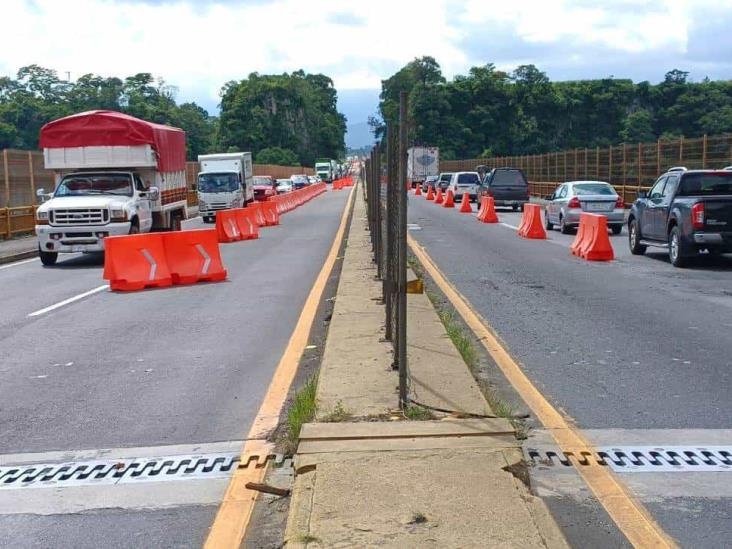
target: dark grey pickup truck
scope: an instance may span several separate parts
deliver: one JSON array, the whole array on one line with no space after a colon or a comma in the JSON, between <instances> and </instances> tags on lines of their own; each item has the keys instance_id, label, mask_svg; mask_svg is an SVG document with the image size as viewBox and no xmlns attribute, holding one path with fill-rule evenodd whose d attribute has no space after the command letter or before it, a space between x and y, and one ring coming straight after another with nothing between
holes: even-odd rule
<instances>
[{"instance_id":1,"label":"dark grey pickup truck","mask_svg":"<svg viewBox=\"0 0 732 549\"><path fill-rule=\"evenodd\" d=\"M687 170L683 168L673 168L658 179L648 193L642 192L632 206L628 219L629 244L631 253L638 255L645 253L648 245L667 249L671 263L677 267L685 266L689 259L703 250L715 255L732 252L732 170Z\"/></svg>"}]
</instances>

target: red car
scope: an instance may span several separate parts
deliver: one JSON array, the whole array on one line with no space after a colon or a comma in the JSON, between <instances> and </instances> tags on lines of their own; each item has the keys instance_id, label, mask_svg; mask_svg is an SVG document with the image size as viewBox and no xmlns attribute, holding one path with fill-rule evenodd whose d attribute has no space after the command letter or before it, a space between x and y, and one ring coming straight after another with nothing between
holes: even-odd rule
<instances>
[{"instance_id":1,"label":"red car","mask_svg":"<svg viewBox=\"0 0 732 549\"><path fill-rule=\"evenodd\" d=\"M277 194L276 181L272 176L256 176L253 178L254 182L254 196L256 201L265 201Z\"/></svg>"}]
</instances>

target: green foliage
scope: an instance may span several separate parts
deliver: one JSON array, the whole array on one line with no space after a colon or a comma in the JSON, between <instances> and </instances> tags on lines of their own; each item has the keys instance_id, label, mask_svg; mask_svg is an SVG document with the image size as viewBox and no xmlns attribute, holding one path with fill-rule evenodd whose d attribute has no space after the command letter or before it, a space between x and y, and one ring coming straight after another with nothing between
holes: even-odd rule
<instances>
[{"instance_id":1,"label":"green foliage","mask_svg":"<svg viewBox=\"0 0 732 549\"><path fill-rule=\"evenodd\" d=\"M296 153L288 149L284 149L280 147L269 147L259 151L255 158L256 163L261 164L269 164L287 166L295 166L300 165Z\"/></svg>"},{"instance_id":2,"label":"green foliage","mask_svg":"<svg viewBox=\"0 0 732 549\"><path fill-rule=\"evenodd\" d=\"M293 402L287 413L288 437L290 444L296 445L303 425L311 421L315 416L317 404L316 402L317 380L317 376L310 376L294 397Z\"/></svg>"},{"instance_id":3,"label":"green foliage","mask_svg":"<svg viewBox=\"0 0 732 549\"><path fill-rule=\"evenodd\" d=\"M345 117L336 110L337 95L331 79L321 74L307 74L302 71L296 71L291 74L269 75L250 74L244 81L227 83L222 90L219 142L225 147L234 146L242 150L252 150L258 154L267 148L277 148L292 151L296 154L297 164L312 165L316 157L340 158L344 153Z\"/></svg>"},{"instance_id":4,"label":"green foliage","mask_svg":"<svg viewBox=\"0 0 732 549\"><path fill-rule=\"evenodd\" d=\"M192 158L215 149L217 119L208 115L207 111L194 103L175 104L176 89L148 73L140 73L123 79L87 74L80 77L74 82L61 81L56 72L36 65L30 65L19 70L15 78L0 77L0 148L35 149L38 145L39 131L44 124L57 118L88 110L103 109L119 111L153 122L181 127L187 132L188 157Z\"/></svg>"},{"instance_id":5,"label":"green foliage","mask_svg":"<svg viewBox=\"0 0 732 549\"><path fill-rule=\"evenodd\" d=\"M611 78L553 83L534 65L519 66L510 74L499 70L492 64L471 68L467 75L459 75L449 82L445 80L436 61L429 56L412 61L382 83L379 117L371 117L370 123L377 137L384 134L384 121L397 122L399 92L407 91L411 118L410 137L413 143L440 146L442 159L529 154L583 147L605 146L622 142L652 141L676 135L691 137L732 131L732 81L688 82L688 73L678 70L668 72L663 82L656 84Z\"/></svg>"}]
</instances>

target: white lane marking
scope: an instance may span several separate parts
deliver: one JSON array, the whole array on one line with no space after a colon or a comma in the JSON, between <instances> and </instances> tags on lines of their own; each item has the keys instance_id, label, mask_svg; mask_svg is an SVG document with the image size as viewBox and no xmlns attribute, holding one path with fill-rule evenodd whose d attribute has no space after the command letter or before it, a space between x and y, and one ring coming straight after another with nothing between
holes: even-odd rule
<instances>
[{"instance_id":1,"label":"white lane marking","mask_svg":"<svg viewBox=\"0 0 732 549\"><path fill-rule=\"evenodd\" d=\"M30 258L32 259L27 259L0 266L0 270L6 269L17 266L37 261L40 259L38 258Z\"/></svg>"},{"instance_id":2,"label":"white lane marking","mask_svg":"<svg viewBox=\"0 0 732 549\"><path fill-rule=\"evenodd\" d=\"M518 226L511 225L507 223L503 222L501 222L500 225L507 227L511 229L518 230Z\"/></svg>"},{"instance_id":3,"label":"white lane marking","mask_svg":"<svg viewBox=\"0 0 732 549\"><path fill-rule=\"evenodd\" d=\"M110 288L108 284L103 285L67 299L52 305L28 314L28 317L33 317L41 315L59 308L94 294Z\"/></svg>"}]
</instances>

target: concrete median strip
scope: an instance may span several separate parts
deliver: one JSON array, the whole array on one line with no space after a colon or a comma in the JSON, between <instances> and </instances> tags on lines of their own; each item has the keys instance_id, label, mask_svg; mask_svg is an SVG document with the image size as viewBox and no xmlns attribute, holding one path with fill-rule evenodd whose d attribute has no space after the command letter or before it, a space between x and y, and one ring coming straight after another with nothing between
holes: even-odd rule
<instances>
[{"instance_id":1,"label":"concrete median strip","mask_svg":"<svg viewBox=\"0 0 732 549\"><path fill-rule=\"evenodd\" d=\"M391 369L392 357L391 343L383 341L384 307L379 302L381 283L376 279L366 227L364 199L358 192L338 289L319 376L316 423L304 424L294 462L296 475L285 540L288 547L325 546L404 546L469 547L504 546L527 547L567 547L566 542L541 500L531 495L519 476L523 456L510 421L498 418L460 419L459 414L491 415L492 411L448 335L425 294L409 294L408 347L412 398L435 408L455 410L458 417L430 410L425 421L410 421L398 410L397 373Z\"/></svg>"}]
</instances>

